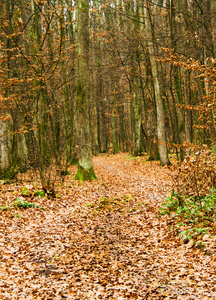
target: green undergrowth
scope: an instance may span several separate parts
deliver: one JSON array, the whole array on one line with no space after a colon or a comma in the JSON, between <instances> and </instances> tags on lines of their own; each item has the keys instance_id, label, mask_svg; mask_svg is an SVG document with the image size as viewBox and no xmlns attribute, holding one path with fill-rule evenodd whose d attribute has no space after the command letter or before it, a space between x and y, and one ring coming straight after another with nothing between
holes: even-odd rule
<instances>
[{"instance_id":1,"label":"green undergrowth","mask_svg":"<svg viewBox=\"0 0 216 300\"><path fill-rule=\"evenodd\" d=\"M135 203L133 197L129 194L119 198L102 198L98 201L95 203L89 203L85 206L88 208L91 208L93 213L96 214L100 212L120 211L124 213L130 213L142 209L140 208L146 204L143 202Z\"/></svg>"},{"instance_id":2,"label":"green undergrowth","mask_svg":"<svg viewBox=\"0 0 216 300\"><path fill-rule=\"evenodd\" d=\"M45 197L45 192L40 190L39 191L35 191L34 194L34 196L38 197L39 196L43 198Z\"/></svg>"},{"instance_id":3,"label":"green undergrowth","mask_svg":"<svg viewBox=\"0 0 216 300\"><path fill-rule=\"evenodd\" d=\"M22 189L21 194L21 196L20 196L12 201L13 202L5 204L1 206L0 205L0 210L3 211L8 211L12 209L20 209L35 208L35 209L39 208L43 210L46 210L46 207L41 206L34 203L26 200L27 199L32 196L39 197L39 196L43 198L45 197L45 193L42 191L34 191L33 195L32 193L26 186Z\"/></svg>"},{"instance_id":4,"label":"green undergrowth","mask_svg":"<svg viewBox=\"0 0 216 300\"><path fill-rule=\"evenodd\" d=\"M39 205L34 204L36 203L29 202L25 200L24 200L20 197L16 199L15 199L13 204L12 205L16 208L39 208Z\"/></svg>"},{"instance_id":5,"label":"green undergrowth","mask_svg":"<svg viewBox=\"0 0 216 300\"><path fill-rule=\"evenodd\" d=\"M21 192L21 196L25 197L29 197L33 196L38 197L40 196L42 198L46 197L47 194L47 198L48 197L52 196L53 198L61 198L60 197L59 195L55 193L54 197L53 196L53 193L51 189L50 190L46 189L45 190L45 191L40 190L32 192L32 191L27 188L29 187L24 186Z\"/></svg>"},{"instance_id":6,"label":"green undergrowth","mask_svg":"<svg viewBox=\"0 0 216 300\"><path fill-rule=\"evenodd\" d=\"M20 197L19 197L16 199L11 203L10 204L1 206L0 209L2 211L7 211L13 209L11 208L17 209L21 209L21 208L25 209L30 208L39 208L39 205L34 204L36 203L29 202L25 200Z\"/></svg>"},{"instance_id":7,"label":"green undergrowth","mask_svg":"<svg viewBox=\"0 0 216 300\"><path fill-rule=\"evenodd\" d=\"M164 215L168 215L174 220L174 224L172 230L183 239L185 243L190 242L188 241L193 240L195 245L198 240L202 240L205 235L215 234L216 220L216 189L213 187L210 194L200 199L194 197L183 197L177 193L173 191L165 200L162 204L160 210L160 214Z\"/></svg>"}]
</instances>

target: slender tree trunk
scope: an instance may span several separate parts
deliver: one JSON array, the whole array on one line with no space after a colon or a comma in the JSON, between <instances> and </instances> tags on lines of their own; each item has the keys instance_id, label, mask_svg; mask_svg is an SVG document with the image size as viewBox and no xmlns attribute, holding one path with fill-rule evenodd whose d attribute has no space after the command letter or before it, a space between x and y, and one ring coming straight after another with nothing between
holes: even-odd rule
<instances>
[{"instance_id":1,"label":"slender tree trunk","mask_svg":"<svg viewBox=\"0 0 216 300\"><path fill-rule=\"evenodd\" d=\"M0 120L0 175L4 177L5 173L6 172L7 172L10 165L9 159L8 144L8 139L7 126L6 121L2 120Z\"/></svg>"},{"instance_id":2,"label":"slender tree trunk","mask_svg":"<svg viewBox=\"0 0 216 300\"><path fill-rule=\"evenodd\" d=\"M4 97L8 97L8 90L6 81L10 78L10 62L11 54L9 50L11 46L10 38L3 35L0 40L0 43L6 48L7 58L1 61L2 55L1 52L0 59L0 64L1 70L5 70L0 75L3 78L0 78L0 87L3 93L2 96L0 93L0 105L1 103L0 110L0 177L4 178L7 174L10 165L9 156L9 142L7 128L8 123L5 117L7 112L6 110L7 104ZM11 32L11 20L10 18L11 14L10 3L5 1L0 6L0 13L3 18L0 21L0 25L4 32L9 35ZM7 25L4 25L4 18Z\"/></svg>"},{"instance_id":3,"label":"slender tree trunk","mask_svg":"<svg viewBox=\"0 0 216 300\"><path fill-rule=\"evenodd\" d=\"M138 91L138 83L136 82L135 90L134 95L134 140L134 155L136 156L140 154L141 152L141 120L142 116L141 111L141 102L140 97ZM138 81L138 78L136 78L136 81Z\"/></svg>"},{"instance_id":4,"label":"slender tree trunk","mask_svg":"<svg viewBox=\"0 0 216 300\"><path fill-rule=\"evenodd\" d=\"M213 43L214 53L215 55L216 43L216 2L215 0L211 0L211 13L212 19L211 17L212 29L212 35Z\"/></svg>"},{"instance_id":5,"label":"slender tree trunk","mask_svg":"<svg viewBox=\"0 0 216 300\"><path fill-rule=\"evenodd\" d=\"M185 113L185 141L189 143L193 142L192 141L192 129L191 110L187 109L187 106L190 105L190 92L189 94L190 88L190 75L188 70L185 70L183 78L184 82L184 101L186 106Z\"/></svg>"},{"instance_id":6,"label":"slender tree trunk","mask_svg":"<svg viewBox=\"0 0 216 300\"><path fill-rule=\"evenodd\" d=\"M157 127L155 113L154 105L153 101L149 98L147 101L147 124L148 145L149 153L149 161L158 160L159 160L160 156L159 155L158 144L156 143L157 137Z\"/></svg>"},{"instance_id":7,"label":"slender tree trunk","mask_svg":"<svg viewBox=\"0 0 216 300\"><path fill-rule=\"evenodd\" d=\"M113 149L113 153L117 153L118 151L118 144L117 139L116 124L115 114L114 105L114 100L113 98L112 111L112 139Z\"/></svg>"},{"instance_id":8,"label":"slender tree trunk","mask_svg":"<svg viewBox=\"0 0 216 300\"><path fill-rule=\"evenodd\" d=\"M153 78L155 95L156 106L157 116L157 128L158 144L160 156L160 161L162 165L166 164L170 164L168 157L167 150L165 134L165 124L164 111L162 98L160 92L160 88L158 74L157 65L155 57L154 44L152 30L150 21L149 16L150 18L150 11L148 11L149 7L148 2L147 0L144 8L145 24L146 35L148 40L148 48L150 57L150 61L152 70L152 74Z\"/></svg>"}]
</instances>

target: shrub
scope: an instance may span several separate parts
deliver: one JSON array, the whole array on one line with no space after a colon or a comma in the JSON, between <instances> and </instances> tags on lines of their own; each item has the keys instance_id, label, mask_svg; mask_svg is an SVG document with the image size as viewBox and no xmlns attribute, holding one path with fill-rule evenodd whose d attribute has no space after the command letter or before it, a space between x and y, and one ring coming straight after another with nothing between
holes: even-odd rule
<instances>
[{"instance_id":1,"label":"shrub","mask_svg":"<svg viewBox=\"0 0 216 300\"><path fill-rule=\"evenodd\" d=\"M201 239L203 234L212 233L216 223L216 159L214 154L208 149L201 149L191 156L187 156L180 166L176 170L172 176L174 184L172 193L165 200L162 204L159 212L163 215L169 214L175 220L174 231L182 237L185 242L187 242L191 239L196 240Z\"/></svg>"},{"instance_id":2,"label":"shrub","mask_svg":"<svg viewBox=\"0 0 216 300\"><path fill-rule=\"evenodd\" d=\"M212 154L211 150L203 149L198 151L192 156L187 156L172 177L174 182L174 189L181 197L186 196L191 196L198 200L202 198L211 193L212 188L216 187L216 157Z\"/></svg>"}]
</instances>

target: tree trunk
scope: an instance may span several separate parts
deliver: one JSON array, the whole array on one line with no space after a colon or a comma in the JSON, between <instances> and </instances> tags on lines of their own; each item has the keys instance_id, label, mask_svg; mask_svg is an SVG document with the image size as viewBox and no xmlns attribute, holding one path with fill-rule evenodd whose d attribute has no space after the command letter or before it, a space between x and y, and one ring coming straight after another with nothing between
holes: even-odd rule
<instances>
[{"instance_id":1,"label":"tree trunk","mask_svg":"<svg viewBox=\"0 0 216 300\"><path fill-rule=\"evenodd\" d=\"M141 150L141 120L142 116L141 111L141 101L138 92L138 82L135 87L136 90L134 94L134 155L137 156L140 154ZM136 80L138 80L137 78Z\"/></svg>"},{"instance_id":2,"label":"tree trunk","mask_svg":"<svg viewBox=\"0 0 216 300\"><path fill-rule=\"evenodd\" d=\"M214 53L215 55L216 41L216 2L215 0L211 0L211 13L212 19L211 17L212 27L212 37L213 41Z\"/></svg>"},{"instance_id":3,"label":"tree trunk","mask_svg":"<svg viewBox=\"0 0 216 300\"><path fill-rule=\"evenodd\" d=\"M9 159L8 142L7 126L6 121L2 120L0 120L0 176L3 177L1 176L5 177L6 173L7 172L10 165Z\"/></svg>"},{"instance_id":4,"label":"tree trunk","mask_svg":"<svg viewBox=\"0 0 216 300\"><path fill-rule=\"evenodd\" d=\"M76 94L77 127L78 133L77 147L78 161L78 169L76 174L73 180L92 180L97 178L94 172L93 168L92 153L92 149L90 131L89 101L90 94L89 93L89 27L88 29L89 21L89 0L78 0L78 21L77 40L78 46L77 55Z\"/></svg>"},{"instance_id":5,"label":"tree trunk","mask_svg":"<svg viewBox=\"0 0 216 300\"><path fill-rule=\"evenodd\" d=\"M117 153L118 151L118 145L117 138L116 125L115 112L114 107L115 101L114 103L114 98L113 96L112 111L112 119L111 123L112 125L112 139L113 149L113 153Z\"/></svg>"},{"instance_id":6,"label":"tree trunk","mask_svg":"<svg viewBox=\"0 0 216 300\"><path fill-rule=\"evenodd\" d=\"M28 165L28 150L26 142L24 133L18 133L17 136L17 152L19 161L20 171L23 172L27 171Z\"/></svg>"},{"instance_id":7,"label":"tree trunk","mask_svg":"<svg viewBox=\"0 0 216 300\"><path fill-rule=\"evenodd\" d=\"M192 141L192 125L191 110L187 109L187 106L191 104L190 101L190 96L189 92L190 88L190 75L188 70L185 70L183 78L184 82L184 101L186 106L185 113L185 141L189 143L193 142Z\"/></svg>"},{"instance_id":8,"label":"tree trunk","mask_svg":"<svg viewBox=\"0 0 216 300\"><path fill-rule=\"evenodd\" d=\"M154 44L152 30L149 17L150 17L150 11L148 12L147 6L149 9L148 1L146 1L146 4L144 8L145 24L146 35L148 40L148 49L149 53L153 79L156 105L157 119L157 128L158 144L160 156L160 162L162 165L166 164L170 164L168 157L167 150L165 134L165 124L163 103L162 98L160 92L160 88L158 74L157 65L155 57Z\"/></svg>"},{"instance_id":9,"label":"tree trunk","mask_svg":"<svg viewBox=\"0 0 216 300\"><path fill-rule=\"evenodd\" d=\"M9 38L3 35L0 38L1 50L5 50L6 47L7 59L3 59L3 51L1 51L0 60L1 73L0 74L0 88L2 91L2 95L0 94L0 124L0 178L4 178L7 174L10 165L9 156L9 144L7 128L7 121L3 118L8 111L6 111L7 104L5 100L8 96L7 80L9 79L10 75L10 59L11 55L9 49L11 46ZM0 22L0 26L3 32L5 31L8 35L10 34L11 26L5 26L3 20L5 19L6 23L10 24L10 13L11 15L10 7L10 3L5 1L5 3L0 4L0 12L2 19Z\"/></svg>"}]
</instances>

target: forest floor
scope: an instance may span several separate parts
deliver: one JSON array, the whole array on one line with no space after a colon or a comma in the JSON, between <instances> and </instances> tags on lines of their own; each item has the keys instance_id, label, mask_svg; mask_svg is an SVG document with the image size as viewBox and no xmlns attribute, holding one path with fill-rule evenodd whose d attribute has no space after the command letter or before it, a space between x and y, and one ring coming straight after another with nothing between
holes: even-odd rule
<instances>
[{"instance_id":1,"label":"forest floor","mask_svg":"<svg viewBox=\"0 0 216 300\"><path fill-rule=\"evenodd\" d=\"M133 158L125 153L115 155L101 155L94 158L94 166L95 172L99 179L91 182L78 182L72 180L77 168L75 165L70 167L71 176L66 176L65 184L56 188L60 198L51 199L34 196L33 191L40 189L40 184L35 180L27 182L28 176L21 178L15 183L0 185L0 206L7 205L11 208L6 211L0 211L0 299L70 299L79 300L108 299L112 300L137 299L216 299L216 252L214 247L216 239L211 240L212 253L210 257L203 251L192 247L190 243L184 244L179 236L174 236L169 230L172 226L172 219L167 216L159 216L159 207L170 191L171 185L168 167L160 167L158 162L147 162L145 157ZM24 185L31 191L25 200L38 204L40 208L15 209L10 204L20 195Z\"/></svg>"}]
</instances>

